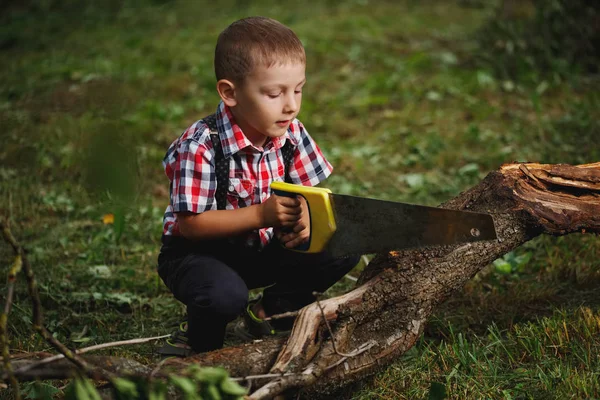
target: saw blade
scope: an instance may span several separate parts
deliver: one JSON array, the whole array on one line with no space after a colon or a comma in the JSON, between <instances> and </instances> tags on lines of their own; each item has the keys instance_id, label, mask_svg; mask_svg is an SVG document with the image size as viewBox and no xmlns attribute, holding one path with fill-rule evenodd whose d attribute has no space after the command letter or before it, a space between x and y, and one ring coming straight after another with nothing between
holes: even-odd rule
<instances>
[{"instance_id":1,"label":"saw blade","mask_svg":"<svg viewBox=\"0 0 600 400\"><path fill-rule=\"evenodd\" d=\"M491 215L477 212L453 210L345 195L330 194L337 227L336 231L328 244L328 251L334 256L356 255L437 245L447 245L497 239L496 233Z\"/></svg>"}]
</instances>

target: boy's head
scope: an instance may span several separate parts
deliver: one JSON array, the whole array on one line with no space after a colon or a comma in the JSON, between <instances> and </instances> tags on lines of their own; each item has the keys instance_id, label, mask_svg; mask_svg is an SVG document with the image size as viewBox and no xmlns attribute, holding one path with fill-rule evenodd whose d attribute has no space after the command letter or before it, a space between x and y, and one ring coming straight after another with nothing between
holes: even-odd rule
<instances>
[{"instance_id":1,"label":"boy's head","mask_svg":"<svg viewBox=\"0 0 600 400\"><path fill-rule=\"evenodd\" d=\"M257 16L244 18L234 22L230 25L219 35L215 51L214 67L217 80L227 79L238 85L243 84L246 77L258 66L270 67L277 64L294 63L300 63L305 64L306 60L304 48L300 40L290 28L271 18Z\"/></svg>"},{"instance_id":2,"label":"boy's head","mask_svg":"<svg viewBox=\"0 0 600 400\"><path fill-rule=\"evenodd\" d=\"M237 124L249 140L256 146L263 146L268 138L280 137L285 134L289 126L300 111L303 86L306 80L305 75L306 58L302 43L291 29L272 19L264 17L248 17L233 23L222 32L218 40L215 53L215 71L217 79L217 90L224 104L229 107Z\"/></svg>"}]
</instances>

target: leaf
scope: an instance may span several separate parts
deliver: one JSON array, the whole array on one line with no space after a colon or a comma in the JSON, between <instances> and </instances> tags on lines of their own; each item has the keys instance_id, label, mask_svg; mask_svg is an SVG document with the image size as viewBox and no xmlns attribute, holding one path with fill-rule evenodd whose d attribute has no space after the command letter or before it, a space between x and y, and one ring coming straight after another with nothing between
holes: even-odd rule
<instances>
[{"instance_id":1,"label":"leaf","mask_svg":"<svg viewBox=\"0 0 600 400\"><path fill-rule=\"evenodd\" d=\"M514 260L516 264L516 266L520 268L524 266L529 262L532 257L532 252L527 252L523 254L515 257Z\"/></svg>"},{"instance_id":2,"label":"leaf","mask_svg":"<svg viewBox=\"0 0 600 400\"><path fill-rule=\"evenodd\" d=\"M189 400L201 400L201 398L198 394L198 389L194 381L188 378L172 375L168 379L176 386L185 394L185 398Z\"/></svg>"},{"instance_id":3,"label":"leaf","mask_svg":"<svg viewBox=\"0 0 600 400\"><path fill-rule=\"evenodd\" d=\"M510 92L511 92L515 89L515 85L513 81L509 80L507 80L502 82L502 87L505 91Z\"/></svg>"},{"instance_id":4,"label":"leaf","mask_svg":"<svg viewBox=\"0 0 600 400\"><path fill-rule=\"evenodd\" d=\"M139 393L136 385L133 381L126 379L116 377L118 378L113 379L112 382L114 389L118 392L117 396L119 400L134 400L139 398Z\"/></svg>"},{"instance_id":5,"label":"leaf","mask_svg":"<svg viewBox=\"0 0 600 400\"><path fill-rule=\"evenodd\" d=\"M403 176L403 178L407 185L411 188L419 188L423 186L425 182L425 178L423 174L417 173L411 173Z\"/></svg>"},{"instance_id":6,"label":"leaf","mask_svg":"<svg viewBox=\"0 0 600 400\"><path fill-rule=\"evenodd\" d=\"M148 396L148 400L166 400L167 387L166 384L160 381L155 381L151 386Z\"/></svg>"},{"instance_id":7,"label":"leaf","mask_svg":"<svg viewBox=\"0 0 600 400\"><path fill-rule=\"evenodd\" d=\"M536 92L538 95L542 95L549 87L549 86L548 82L544 80L536 87Z\"/></svg>"},{"instance_id":8,"label":"leaf","mask_svg":"<svg viewBox=\"0 0 600 400\"><path fill-rule=\"evenodd\" d=\"M439 92L432 90L431 90L426 93L426 98L431 101L437 102L441 100L442 100L442 96Z\"/></svg>"},{"instance_id":9,"label":"leaf","mask_svg":"<svg viewBox=\"0 0 600 400\"><path fill-rule=\"evenodd\" d=\"M82 378L77 378L70 383L65 392L65 400L102 400L96 389L93 385L88 379Z\"/></svg>"},{"instance_id":10,"label":"leaf","mask_svg":"<svg viewBox=\"0 0 600 400\"><path fill-rule=\"evenodd\" d=\"M504 274L510 274L512 271L512 266L510 263L503 259L498 259L493 262L493 264L497 272Z\"/></svg>"},{"instance_id":11,"label":"leaf","mask_svg":"<svg viewBox=\"0 0 600 400\"><path fill-rule=\"evenodd\" d=\"M444 63L448 65L454 65L458 64L458 57L453 53L448 51L444 51L439 54L439 56L440 60Z\"/></svg>"},{"instance_id":12,"label":"leaf","mask_svg":"<svg viewBox=\"0 0 600 400\"><path fill-rule=\"evenodd\" d=\"M211 384L217 384L224 380L228 375L227 371L223 368L215 367L202 367L195 371L191 371L193 374L195 379L204 383Z\"/></svg>"},{"instance_id":13,"label":"leaf","mask_svg":"<svg viewBox=\"0 0 600 400\"><path fill-rule=\"evenodd\" d=\"M15 258L13 263L9 272L9 277L13 277L12 279L18 275L22 268L23 262L22 264L22 259L21 255L17 255Z\"/></svg>"},{"instance_id":14,"label":"leaf","mask_svg":"<svg viewBox=\"0 0 600 400\"><path fill-rule=\"evenodd\" d=\"M476 163L468 163L460 168L458 171L459 175L463 176L470 175L476 175L479 171L479 165Z\"/></svg>"},{"instance_id":15,"label":"leaf","mask_svg":"<svg viewBox=\"0 0 600 400\"><path fill-rule=\"evenodd\" d=\"M108 266L106 265L97 265L89 267L89 272L96 277L101 278L110 278L111 276L111 272Z\"/></svg>"},{"instance_id":16,"label":"leaf","mask_svg":"<svg viewBox=\"0 0 600 400\"><path fill-rule=\"evenodd\" d=\"M102 400L96 388L89 379L82 379L82 384L85 388L86 389L90 399L93 400Z\"/></svg>"},{"instance_id":17,"label":"leaf","mask_svg":"<svg viewBox=\"0 0 600 400\"><path fill-rule=\"evenodd\" d=\"M479 70L476 75L478 84L483 87L492 86L496 85L495 84L495 79L490 74L485 71Z\"/></svg>"},{"instance_id":18,"label":"leaf","mask_svg":"<svg viewBox=\"0 0 600 400\"><path fill-rule=\"evenodd\" d=\"M90 337L80 337L82 338L78 338L70 339L71 342L78 343L85 343L90 341L93 339Z\"/></svg>"},{"instance_id":19,"label":"leaf","mask_svg":"<svg viewBox=\"0 0 600 400\"><path fill-rule=\"evenodd\" d=\"M222 400L222 397L219 390L216 385L211 383L204 386L203 390L203 394L204 394L206 398L205 400Z\"/></svg>"},{"instance_id":20,"label":"leaf","mask_svg":"<svg viewBox=\"0 0 600 400\"><path fill-rule=\"evenodd\" d=\"M49 384L44 383L40 382L35 382L23 389L22 393L26 399L45 400L52 400L54 397L54 395L61 392L59 389Z\"/></svg>"},{"instance_id":21,"label":"leaf","mask_svg":"<svg viewBox=\"0 0 600 400\"><path fill-rule=\"evenodd\" d=\"M229 395L236 396L242 396L246 394L247 394L247 389L243 387L236 382L231 379L227 378L222 381L220 387L222 392Z\"/></svg>"}]
</instances>

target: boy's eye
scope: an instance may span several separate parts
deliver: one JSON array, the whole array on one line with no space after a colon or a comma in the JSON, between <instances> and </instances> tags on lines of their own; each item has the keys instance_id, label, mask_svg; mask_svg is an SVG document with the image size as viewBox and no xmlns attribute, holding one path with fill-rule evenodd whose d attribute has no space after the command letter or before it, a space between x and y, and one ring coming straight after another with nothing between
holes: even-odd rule
<instances>
[{"instance_id":1,"label":"boy's eye","mask_svg":"<svg viewBox=\"0 0 600 400\"><path fill-rule=\"evenodd\" d=\"M295 93L298 94L302 93L302 90L295 90Z\"/></svg>"},{"instance_id":2,"label":"boy's eye","mask_svg":"<svg viewBox=\"0 0 600 400\"><path fill-rule=\"evenodd\" d=\"M268 95L267 93L268 97L272 98L276 98L280 96L281 93L268 93Z\"/></svg>"}]
</instances>

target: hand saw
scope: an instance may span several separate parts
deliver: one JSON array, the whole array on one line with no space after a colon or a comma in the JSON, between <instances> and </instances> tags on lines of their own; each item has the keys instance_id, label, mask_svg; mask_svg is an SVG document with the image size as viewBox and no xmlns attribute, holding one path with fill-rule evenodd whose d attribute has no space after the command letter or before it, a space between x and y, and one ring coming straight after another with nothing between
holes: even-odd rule
<instances>
[{"instance_id":1,"label":"hand saw","mask_svg":"<svg viewBox=\"0 0 600 400\"><path fill-rule=\"evenodd\" d=\"M332 193L329 189L298 185L281 182L273 182L270 187L276 195L292 197L299 195L306 199L310 215L310 236L308 241L292 250L311 253L327 251L335 257L358 255L411 248L440 245L447 245L497 239L493 220L490 214L455 210L359 197Z\"/></svg>"}]
</instances>

